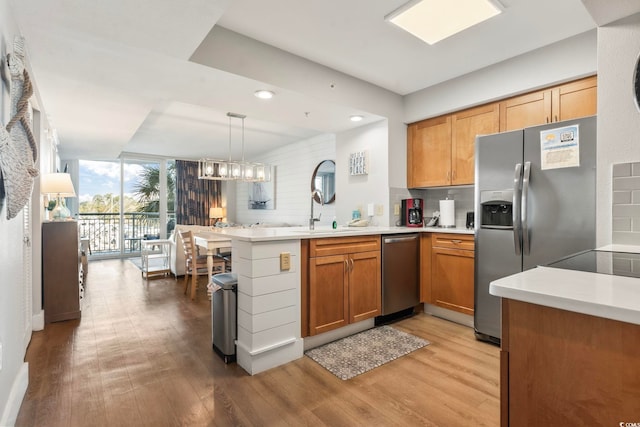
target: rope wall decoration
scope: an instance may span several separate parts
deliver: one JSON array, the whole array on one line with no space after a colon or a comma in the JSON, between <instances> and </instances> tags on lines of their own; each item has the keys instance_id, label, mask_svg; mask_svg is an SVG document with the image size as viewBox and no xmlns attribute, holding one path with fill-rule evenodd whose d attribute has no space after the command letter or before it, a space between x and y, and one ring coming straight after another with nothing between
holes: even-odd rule
<instances>
[{"instance_id":1,"label":"rope wall decoration","mask_svg":"<svg viewBox=\"0 0 640 427\"><path fill-rule=\"evenodd\" d=\"M7 54L7 61L11 76L11 111L12 117L6 127L0 125L0 191L0 209L3 203L2 196L6 197L7 216L9 220L17 216L30 199L33 187L34 178L39 174L36 164L38 153L37 144L30 128L29 99L33 93L33 89L29 75L24 64L25 53L24 42L24 37L16 36L14 40L13 54Z\"/></svg>"}]
</instances>

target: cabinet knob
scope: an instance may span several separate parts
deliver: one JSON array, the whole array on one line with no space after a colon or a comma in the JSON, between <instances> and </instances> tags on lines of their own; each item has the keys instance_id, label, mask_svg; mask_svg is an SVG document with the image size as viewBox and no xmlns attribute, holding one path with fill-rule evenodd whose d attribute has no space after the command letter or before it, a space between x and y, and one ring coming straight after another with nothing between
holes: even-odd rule
<instances>
[{"instance_id":1,"label":"cabinet knob","mask_svg":"<svg viewBox=\"0 0 640 427\"><path fill-rule=\"evenodd\" d=\"M452 239L451 242L455 244L459 244L462 243L462 240L456 239Z\"/></svg>"}]
</instances>

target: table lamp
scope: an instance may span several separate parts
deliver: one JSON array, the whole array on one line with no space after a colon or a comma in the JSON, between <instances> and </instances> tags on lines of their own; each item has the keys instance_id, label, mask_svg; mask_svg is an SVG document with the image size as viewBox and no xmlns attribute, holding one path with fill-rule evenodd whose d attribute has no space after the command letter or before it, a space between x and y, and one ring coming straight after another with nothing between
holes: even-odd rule
<instances>
[{"instance_id":1,"label":"table lamp","mask_svg":"<svg viewBox=\"0 0 640 427\"><path fill-rule=\"evenodd\" d=\"M56 197L56 204L52 211L52 219L56 221L69 219L71 216L69 209L64 205L63 197L75 197L76 195L70 175L67 173L50 173L41 175L41 186L40 184L41 193Z\"/></svg>"},{"instance_id":2,"label":"table lamp","mask_svg":"<svg viewBox=\"0 0 640 427\"><path fill-rule=\"evenodd\" d=\"M209 217L213 222L212 226L215 226L218 221L224 217L223 213L223 209L220 207L211 207L209 213Z\"/></svg>"}]
</instances>

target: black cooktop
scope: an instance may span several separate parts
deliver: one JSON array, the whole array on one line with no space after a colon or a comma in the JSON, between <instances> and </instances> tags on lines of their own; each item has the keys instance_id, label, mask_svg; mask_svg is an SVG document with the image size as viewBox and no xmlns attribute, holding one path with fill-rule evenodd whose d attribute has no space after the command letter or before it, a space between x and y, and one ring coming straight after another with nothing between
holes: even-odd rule
<instances>
[{"instance_id":1,"label":"black cooktop","mask_svg":"<svg viewBox=\"0 0 640 427\"><path fill-rule=\"evenodd\" d=\"M640 253L617 252L597 250L588 250L564 258L546 265L548 267L558 268L589 272L640 278Z\"/></svg>"}]
</instances>

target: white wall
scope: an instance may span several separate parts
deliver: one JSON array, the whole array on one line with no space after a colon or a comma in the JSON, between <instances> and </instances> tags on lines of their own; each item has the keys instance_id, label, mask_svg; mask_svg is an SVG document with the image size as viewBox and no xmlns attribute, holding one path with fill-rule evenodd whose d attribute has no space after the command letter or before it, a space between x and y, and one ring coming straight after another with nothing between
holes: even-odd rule
<instances>
[{"instance_id":1,"label":"white wall","mask_svg":"<svg viewBox=\"0 0 640 427\"><path fill-rule=\"evenodd\" d=\"M6 206L0 203L0 234L2 238L0 246L0 269L2 276L0 283L0 344L2 348L0 375L0 426L13 425L28 385L28 364L24 362L26 346L31 336L29 326L37 330L43 328L43 318L41 288L41 226L44 216L43 200L40 194L39 178L35 178L30 207L30 237L25 233L25 210L21 211L13 220L6 220ZM29 39L25 43L27 55L26 67L30 74L34 91L30 101L34 109L33 126L32 130L39 147L38 165L41 173L51 172L56 158L56 150L53 142L47 139L49 124L40 99L37 78L30 68L29 57ZM20 32L12 11L7 1L0 1L0 53L4 59L13 49L13 40ZM10 119L10 92L2 80L0 95L0 118L3 124ZM31 270L23 255L23 241L26 236L31 238ZM30 286L31 290L24 288Z\"/></svg>"},{"instance_id":2,"label":"white wall","mask_svg":"<svg viewBox=\"0 0 640 427\"><path fill-rule=\"evenodd\" d=\"M22 304L23 296L23 256L22 252L23 224L23 214L19 215L10 221L6 219L7 211L4 202L0 209L0 234L3 242L0 246L0 271L2 271L2 280L0 280L0 344L2 348L2 367L0 371L0 425L13 422L15 409L15 399L24 386L24 369L25 369L22 331L24 327L24 317ZM6 2L0 2L0 48L3 58L12 51L14 35L19 33ZM2 90L0 94L2 113L2 123L6 123L10 117L10 95L8 86L2 81Z\"/></svg>"},{"instance_id":3,"label":"white wall","mask_svg":"<svg viewBox=\"0 0 640 427\"><path fill-rule=\"evenodd\" d=\"M0 248L0 269L2 276L0 283L0 344L2 348L2 365L0 371L0 425L12 424L17 414L16 407L16 400L21 399L17 402L19 406L28 380L24 376L28 369L24 362L23 331L25 326L23 301L24 297L23 255L22 250L23 228L24 217L21 213L11 220L7 220L6 200L2 200L0 208L0 234L2 241ZM14 35L19 34L13 15L5 1L0 3L0 49L3 59L2 63L7 71L4 60L7 53L12 51ZM4 126L10 117L10 96L9 87L2 80L0 96L1 119Z\"/></svg>"},{"instance_id":4,"label":"white wall","mask_svg":"<svg viewBox=\"0 0 640 427\"><path fill-rule=\"evenodd\" d=\"M409 123L503 98L543 87L596 73L597 65L597 33L593 30L499 63L480 70L408 95L404 99L405 110L404 121Z\"/></svg>"},{"instance_id":5,"label":"white wall","mask_svg":"<svg viewBox=\"0 0 640 427\"><path fill-rule=\"evenodd\" d=\"M382 149L386 158L388 174L384 187L406 187L406 127L403 118L403 97L390 91L329 68L218 26L215 26L190 59L196 62L283 88L302 93L338 105L346 105L388 119L388 127L386 140ZM224 55L224 51L231 45L239 55ZM329 89L329 83L334 83L335 89ZM369 189L373 192L378 189Z\"/></svg>"},{"instance_id":6,"label":"white wall","mask_svg":"<svg viewBox=\"0 0 640 427\"><path fill-rule=\"evenodd\" d=\"M616 163L640 162L640 113L635 106L632 95L632 82L634 65L640 53L640 13L597 29L598 31L598 124L597 205L597 245L601 246L612 242L612 165Z\"/></svg>"},{"instance_id":7,"label":"white wall","mask_svg":"<svg viewBox=\"0 0 640 427\"><path fill-rule=\"evenodd\" d=\"M336 137L331 133L294 143L265 154L253 160L268 163L275 166L275 210L260 210L248 209L249 190L251 183L235 183L235 191L227 191L227 203L234 204L234 209L227 209L228 221L243 224L267 223L272 224L307 225L310 217L311 189L311 177L317 165L324 160L336 160ZM330 225L336 211L336 204L344 198L337 187L336 203L323 206L314 205L314 216L322 212L320 225ZM228 186L234 185L232 182Z\"/></svg>"},{"instance_id":8,"label":"white wall","mask_svg":"<svg viewBox=\"0 0 640 427\"><path fill-rule=\"evenodd\" d=\"M365 218L368 204L383 205L383 215L374 217L374 221L379 225L389 225L389 166L388 151L389 131L388 120L384 120L336 135L336 155L337 219L340 224L344 223L351 219L352 210L360 209ZM369 173L365 175L349 176L349 157L351 153L357 152L367 150L369 155Z\"/></svg>"}]
</instances>

